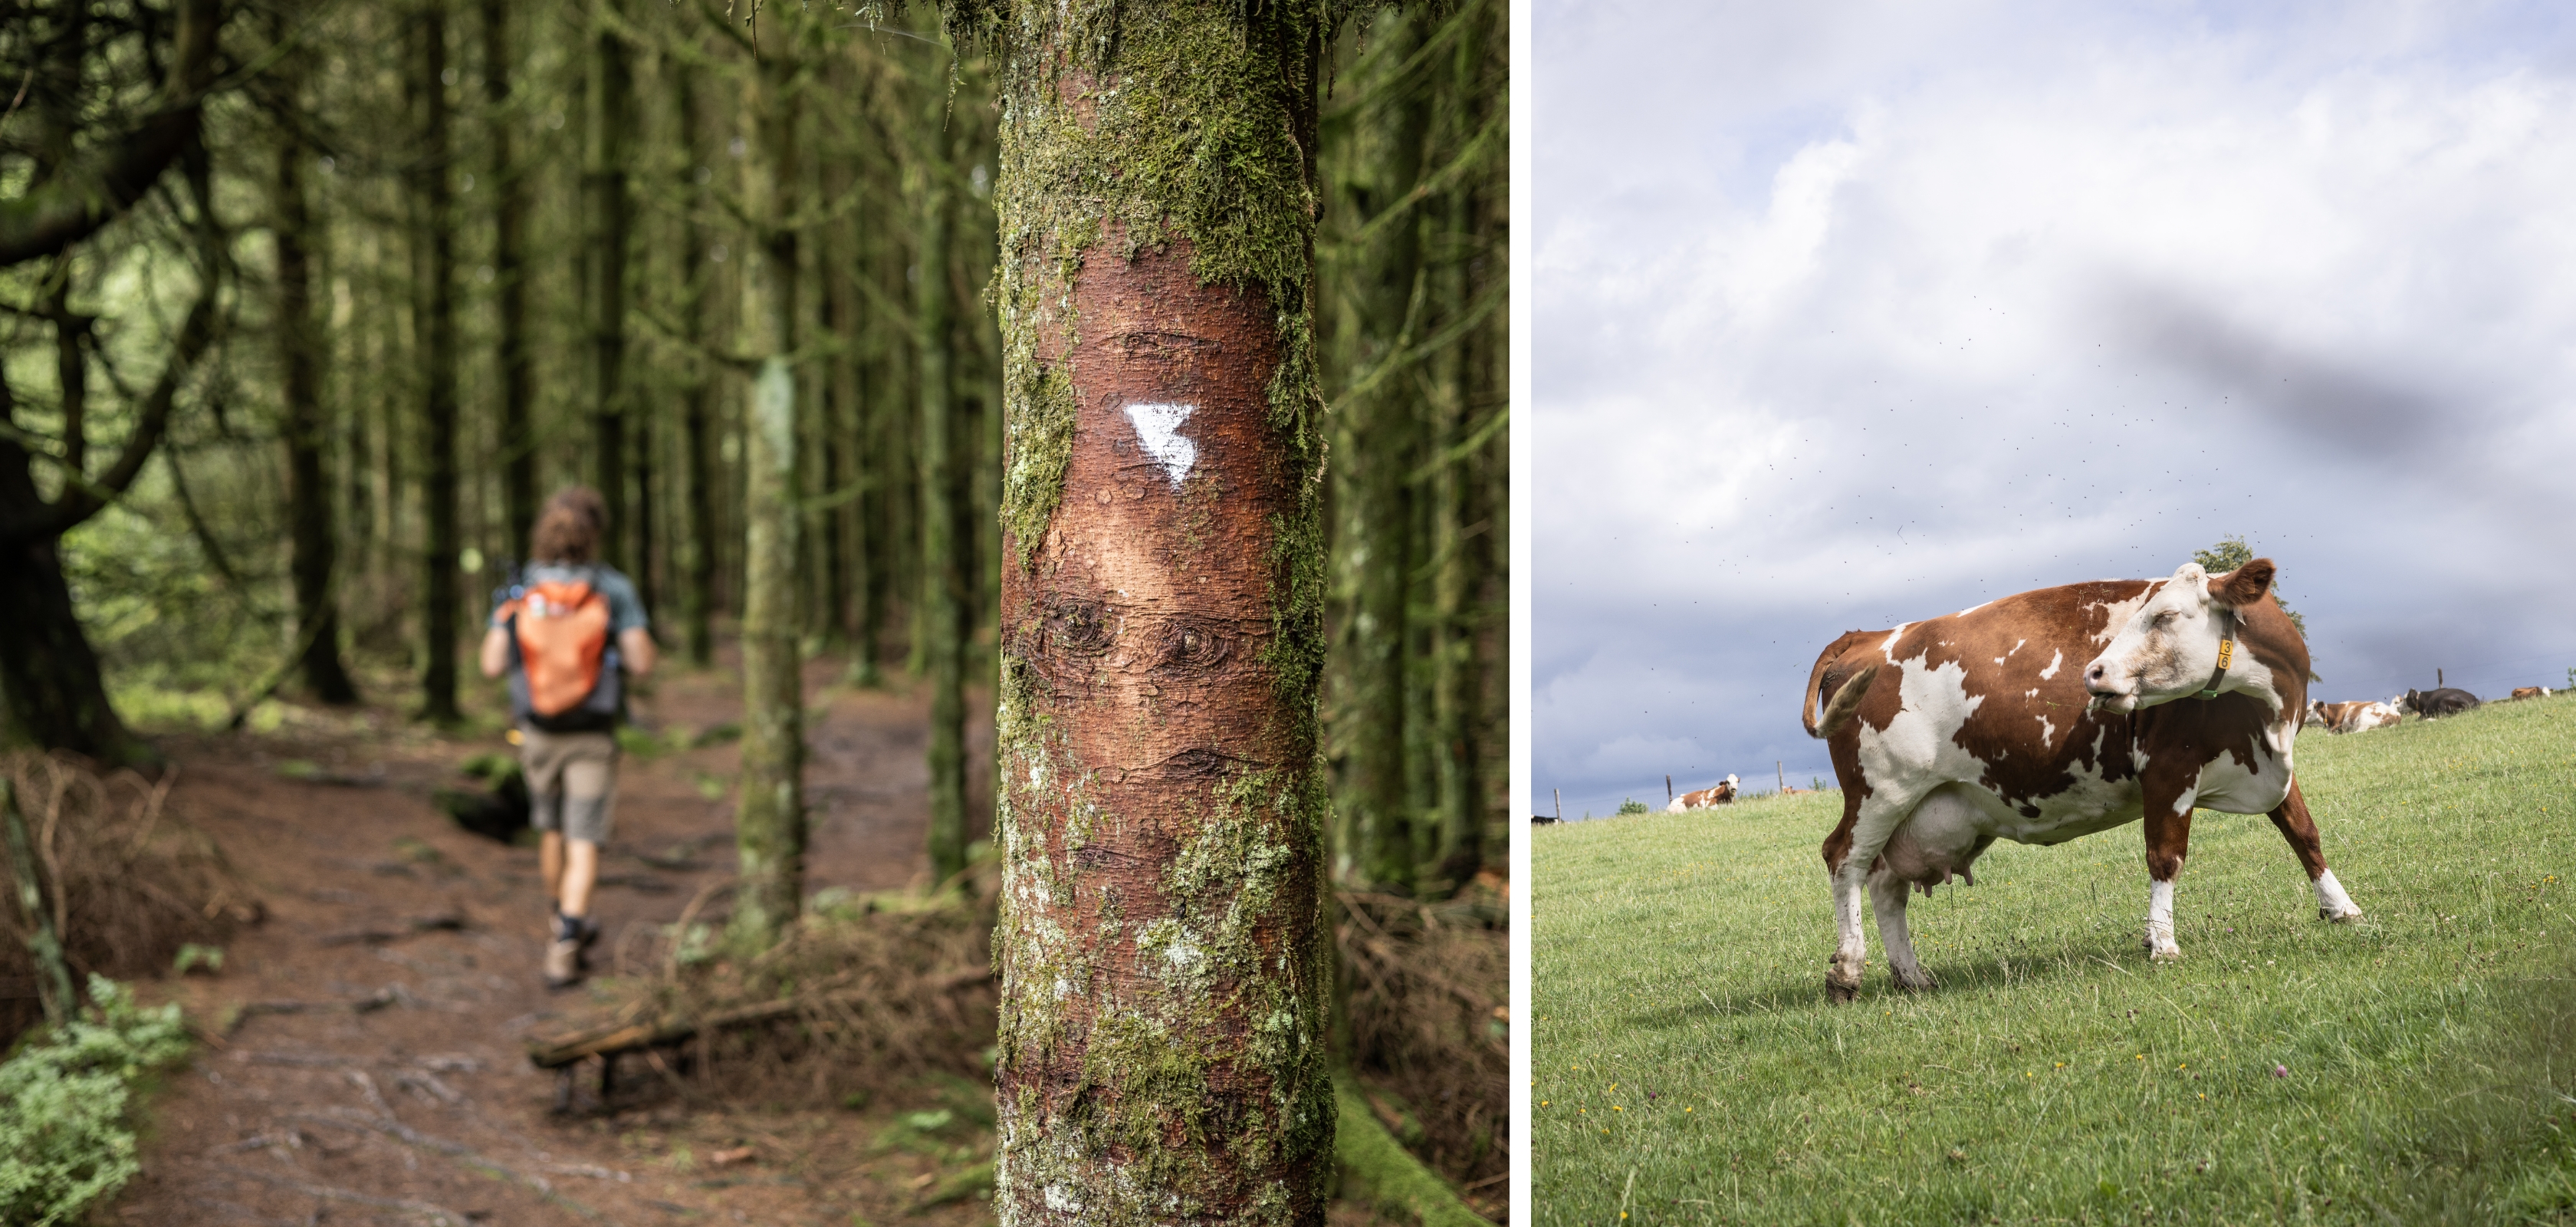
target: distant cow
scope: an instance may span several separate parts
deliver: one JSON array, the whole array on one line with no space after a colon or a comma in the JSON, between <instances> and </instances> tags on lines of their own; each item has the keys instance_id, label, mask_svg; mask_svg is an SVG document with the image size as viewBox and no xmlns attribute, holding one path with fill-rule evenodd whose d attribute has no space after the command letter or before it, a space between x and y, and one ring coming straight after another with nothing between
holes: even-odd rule
<instances>
[{"instance_id":1,"label":"distant cow","mask_svg":"<svg viewBox=\"0 0 2576 1227\"><path fill-rule=\"evenodd\" d=\"M2303 865L2324 919L2351 920L2361 914L2331 872L2292 770L2292 748L2307 702L2309 652L2269 592L2276 565L2259 558L2220 576L2188 563L2167 579L2093 582L2023 593L1930 621L1846 634L1819 655L1805 692L1804 727L1829 743L1844 802L1842 821L1822 845L1837 915L1838 945L1826 980L1830 1000L1856 996L1865 959L1862 909L1874 910L1894 981L1907 989L1933 985L1913 952L1905 917L1909 887L1948 883L1999 838L2047 846L2144 819L2150 887L2144 942L2155 960L2176 958L2172 888L2185 858L2193 809L2268 814Z\"/></svg>"},{"instance_id":2,"label":"distant cow","mask_svg":"<svg viewBox=\"0 0 2576 1227\"><path fill-rule=\"evenodd\" d=\"M1555 817L1546 815L1533 815L1530 820L1532 825L1550 825L1559 823L1559 819Z\"/></svg>"},{"instance_id":3,"label":"distant cow","mask_svg":"<svg viewBox=\"0 0 2576 1227\"><path fill-rule=\"evenodd\" d=\"M1667 812L1679 812L1708 808L1721 804L1731 803L1738 793L1738 777L1731 772L1724 780L1710 788L1681 794L1669 803Z\"/></svg>"},{"instance_id":4,"label":"distant cow","mask_svg":"<svg viewBox=\"0 0 2576 1227\"><path fill-rule=\"evenodd\" d=\"M2358 701L2327 703L2320 701L2311 704L2311 715L2331 733L2338 734L2355 732L2395 725L2401 722L2402 714L2396 706L2388 702Z\"/></svg>"},{"instance_id":5,"label":"distant cow","mask_svg":"<svg viewBox=\"0 0 2576 1227\"><path fill-rule=\"evenodd\" d=\"M2517 687L2512 690L2509 697L2510 700L2518 700L2547 697L2554 692L2550 688L2538 686Z\"/></svg>"},{"instance_id":6,"label":"distant cow","mask_svg":"<svg viewBox=\"0 0 2576 1227\"><path fill-rule=\"evenodd\" d=\"M2457 714L2480 706L2480 700L2469 692L2458 688L2442 688L2429 691L2410 690L2395 703L2401 711L2429 719Z\"/></svg>"}]
</instances>

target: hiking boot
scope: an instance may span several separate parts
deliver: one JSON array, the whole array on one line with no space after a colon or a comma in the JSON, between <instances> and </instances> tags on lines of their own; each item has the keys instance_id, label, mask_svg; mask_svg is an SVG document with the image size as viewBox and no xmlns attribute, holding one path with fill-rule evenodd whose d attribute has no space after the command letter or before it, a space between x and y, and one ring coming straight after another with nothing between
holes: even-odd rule
<instances>
[{"instance_id":1,"label":"hiking boot","mask_svg":"<svg viewBox=\"0 0 2576 1227\"><path fill-rule=\"evenodd\" d=\"M597 942L602 933L599 923L590 917L567 918L559 910L550 911L548 930L551 938L569 938L578 941L585 951Z\"/></svg>"},{"instance_id":2,"label":"hiking boot","mask_svg":"<svg viewBox=\"0 0 2576 1227\"><path fill-rule=\"evenodd\" d=\"M556 938L549 941L543 963L543 981L549 989L565 989L579 983L583 977L582 943L576 938Z\"/></svg>"}]
</instances>

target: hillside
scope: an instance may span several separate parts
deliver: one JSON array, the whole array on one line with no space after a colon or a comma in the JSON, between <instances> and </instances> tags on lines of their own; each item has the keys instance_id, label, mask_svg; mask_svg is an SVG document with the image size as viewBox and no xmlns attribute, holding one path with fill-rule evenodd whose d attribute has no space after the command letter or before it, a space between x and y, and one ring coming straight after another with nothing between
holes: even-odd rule
<instances>
[{"instance_id":1,"label":"hillside","mask_svg":"<svg viewBox=\"0 0 2576 1227\"><path fill-rule=\"evenodd\" d=\"M2576 977L2576 901L2576 700L2549 699L2345 737L2302 736L2298 768L2333 865L2367 915L2355 926L2322 925L2298 864L2264 817L2200 813L2176 901L2180 963L2151 966L2139 944L2147 887L2136 825L2050 848L1998 844L1978 866L1978 886L1942 888L1911 907L1917 946L1942 989L1917 997L1892 990L1875 933L1861 1002L1830 1009L1821 990L1832 919L1817 847L1839 814L1840 794L1760 799L1718 811L1623 818L1533 831L1533 1200L1540 1222L1835 1222L1866 1205L1865 1221L2576 1221Z\"/></svg>"}]
</instances>

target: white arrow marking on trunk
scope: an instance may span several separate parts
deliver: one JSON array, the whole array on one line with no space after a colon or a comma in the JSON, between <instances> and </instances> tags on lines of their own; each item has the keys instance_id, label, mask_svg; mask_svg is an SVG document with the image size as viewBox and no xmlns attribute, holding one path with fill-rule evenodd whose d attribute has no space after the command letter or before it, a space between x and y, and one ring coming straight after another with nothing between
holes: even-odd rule
<instances>
[{"instance_id":1,"label":"white arrow marking on trunk","mask_svg":"<svg viewBox=\"0 0 2576 1227\"><path fill-rule=\"evenodd\" d=\"M1131 404L1124 410L1137 433L1140 444L1151 457L1163 466L1170 478L1173 488L1177 491L1195 461L1197 449L1194 441L1177 433L1180 425L1194 413L1196 406L1187 404Z\"/></svg>"}]
</instances>

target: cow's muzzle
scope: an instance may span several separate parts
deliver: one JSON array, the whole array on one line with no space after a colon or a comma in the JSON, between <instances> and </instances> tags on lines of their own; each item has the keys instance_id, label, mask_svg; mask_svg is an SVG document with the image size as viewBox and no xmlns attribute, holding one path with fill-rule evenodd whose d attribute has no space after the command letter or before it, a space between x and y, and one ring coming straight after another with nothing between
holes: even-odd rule
<instances>
[{"instance_id":1,"label":"cow's muzzle","mask_svg":"<svg viewBox=\"0 0 2576 1227\"><path fill-rule=\"evenodd\" d=\"M2097 661L2087 666L2084 677L2088 700L2087 712L2109 711L2121 714L2133 710L2138 702L2133 691L2123 689L2109 679L2107 665Z\"/></svg>"}]
</instances>

